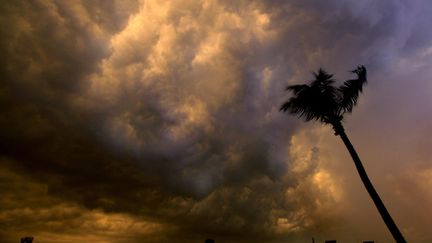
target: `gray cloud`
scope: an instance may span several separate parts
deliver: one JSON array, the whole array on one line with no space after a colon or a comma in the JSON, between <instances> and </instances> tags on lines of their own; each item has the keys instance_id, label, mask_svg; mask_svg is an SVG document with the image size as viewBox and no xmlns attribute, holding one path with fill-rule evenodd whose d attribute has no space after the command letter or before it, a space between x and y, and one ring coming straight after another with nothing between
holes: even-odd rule
<instances>
[{"instance_id":1,"label":"gray cloud","mask_svg":"<svg viewBox=\"0 0 432 243\"><path fill-rule=\"evenodd\" d=\"M228 1L94 1L83 2L39 1L6 3L1 8L1 60L0 116L2 167L1 187L7 189L6 199L1 201L0 223L7 226L0 236L10 241L27 231L49 242L95 239L117 242L161 242L178 238L186 242L198 242L209 236L229 242L284 242L288 239L302 241L311 237L344 239L348 241L370 237L380 241L388 239L378 217L361 187L346 153L328 128L304 124L278 112L279 105L286 97L283 91L285 85L311 79L310 72L321 66L335 72L340 80L348 78L348 70L360 63L370 69L370 82L355 114L347 118L347 128L352 135L374 181L410 240L414 242L428 242L426 225L431 222L418 210L403 214L404 209L413 207L419 202L405 198L422 198L425 211L431 198L420 178L430 184L428 144L423 135L430 133L430 116L420 111L431 107L429 89L413 90L428 86L431 36L427 32L431 5L424 1L330 1L311 1L236 2ZM370 141L377 133L384 136Z\"/></svg>"}]
</instances>

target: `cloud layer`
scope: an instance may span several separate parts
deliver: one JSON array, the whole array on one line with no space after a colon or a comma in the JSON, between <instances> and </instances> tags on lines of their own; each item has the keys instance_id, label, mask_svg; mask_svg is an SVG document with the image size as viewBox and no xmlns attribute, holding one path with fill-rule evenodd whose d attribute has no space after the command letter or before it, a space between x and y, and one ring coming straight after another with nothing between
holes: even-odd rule
<instances>
[{"instance_id":1,"label":"cloud layer","mask_svg":"<svg viewBox=\"0 0 432 243\"><path fill-rule=\"evenodd\" d=\"M301 83L311 78L311 71L323 67L335 73L338 80L350 78L348 71L359 63L369 67L370 81L356 111L347 119L346 127L378 190L410 242L429 242L428 229L432 195L429 191L432 173L429 136L432 130L429 111L432 107L429 65L432 55L429 29L431 4L426 1L325 1L222 1L36 1L11 1L0 6L0 49L3 54L0 67L0 117L1 187L5 194L0 201L0 238L6 242L12 242L29 233L42 242L96 241L101 242L201 242L209 236L224 242L303 242L313 237L320 240L334 238L347 241L366 240L388 241L390 237L363 188L347 153L329 128L314 124L306 125L292 117L279 113L279 106L287 97L283 90L287 84Z\"/></svg>"}]
</instances>

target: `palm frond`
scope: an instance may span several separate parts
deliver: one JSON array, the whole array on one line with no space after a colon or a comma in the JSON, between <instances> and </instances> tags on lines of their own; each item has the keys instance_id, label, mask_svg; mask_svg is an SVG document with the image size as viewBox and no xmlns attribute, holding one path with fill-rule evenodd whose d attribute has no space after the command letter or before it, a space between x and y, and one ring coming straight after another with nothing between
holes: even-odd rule
<instances>
[{"instance_id":1,"label":"palm frond","mask_svg":"<svg viewBox=\"0 0 432 243\"><path fill-rule=\"evenodd\" d=\"M328 73L324 70L321 68L317 71L319 72L313 72L315 79L312 81L311 86L318 85L330 85L334 83L334 80L332 79L333 75Z\"/></svg>"},{"instance_id":2,"label":"palm frond","mask_svg":"<svg viewBox=\"0 0 432 243\"><path fill-rule=\"evenodd\" d=\"M292 91L295 95L281 106L280 110L286 112L293 114L308 121L313 120L319 120L326 123L332 116L336 115L337 111L339 98L338 93L339 91L331 84L335 81L332 79L333 75L329 74L322 69L319 69L318 73L313 73L316 79L312 81L310 85L292 85L287 87L286 90Z\"/></svg>"},{"instance_id":3,"label":"palm frond","mask_svg":"<svg viewBox=\"0 0 432 243\"><path fill-rule=\"evenodd\" d=\"M293 91L294 95L296 95L305 90L311 87L308 85L289 85L291 86L287 86L286 89L287 90Z\"/></svg>"},{"instance_id":4,"label":"palm frond","mask_svg":"<svg viewBox=\"0 0 432 243\"><path fill-rule=\"evenodd\" d=\"M308 85L291 85L286 88L286 90L293 91L294 95L294 96L290 98L287 102L283 103L280 109L282 111L287 112L298 115L299 117L303 117L307 116L308 111L310 104L309 104L311 96L311 91L312 93L311 87Z\"/></svg>"},{"instance_id":5,"label":"palm frond","mask_svg":"<svg viewBox=\"0 0 432 243\"><path fill-rule=\"evenodd\" d=\"M367 81L367 72L365 67L363 66L359 66L354 70L350 72L357 74L357 79L348 80L344 82L344 84L339 87L339 90L341 94L341 99L339 104L339 108L341 112L352 112L353 107L357 104L357 100L359 96L360 93L362 92L363 86Z\"/></svg>"}]
</instances>

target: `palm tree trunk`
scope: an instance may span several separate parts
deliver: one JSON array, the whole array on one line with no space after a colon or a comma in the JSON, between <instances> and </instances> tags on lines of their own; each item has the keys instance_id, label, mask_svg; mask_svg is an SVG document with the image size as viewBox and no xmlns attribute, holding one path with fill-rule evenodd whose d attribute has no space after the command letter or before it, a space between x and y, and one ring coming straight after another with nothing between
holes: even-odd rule
<instances>
[{"instance_id":1,"label":"palm tree trunk","mask_svg":"<svg viewBox=\"0 0 432 243\"><path fill-rule=\"evenodd\" d=\"M340 124L334 124L333 126L335 130L335 135L339 135L349 152L355 164L358 173L366 189L373 201L383 220L397 243L406 243L406 241L395 223L387 210L379 196L368 177L366 172L359 157L350 141L347 136L344 130L342 125Z\"/></svg>"}]
</instances>

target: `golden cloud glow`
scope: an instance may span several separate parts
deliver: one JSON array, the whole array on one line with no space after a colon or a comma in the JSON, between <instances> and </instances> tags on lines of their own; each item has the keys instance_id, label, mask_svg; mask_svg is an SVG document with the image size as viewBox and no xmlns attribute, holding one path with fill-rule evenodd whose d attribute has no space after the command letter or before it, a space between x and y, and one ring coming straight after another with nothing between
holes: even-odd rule
<instances>
[{"instance_id":1,"label":"golden cloud glow","mask_svg":"<svg viewBox=\"0 0 432 243\"><path fill-rule=\"evenodd\" d=\"M279 105L289 97L284 90L285 86L311 80L310 72L322 67L335 74L338 82L351 74L345 71L359 64L365 64L370 72L370 81L354 114L345 118L346 130L356 147L372 180L385 201L394 205L390 209L412 242L428 243L432 241L429 233L432 177L430 161L431 101L430 71L432 38L428 34L432 5L420 0L407 7L394 1L319 1L133 0L97 1L19 0L3 2L0 8L0 49L3 53L0 88L0 190L0 242L15 242L24 235L34 235L37 242L202 242L204 238L215 236L217 242L305 242L313 235L347 237L341 241L354 242L359 234L384 243L387 239L375 210L362 186L348 153L329 127L303 122L279 112Z\"/></svg>"}]
</instances>

